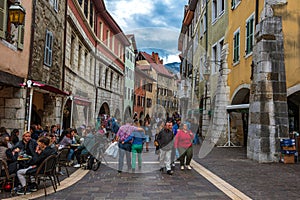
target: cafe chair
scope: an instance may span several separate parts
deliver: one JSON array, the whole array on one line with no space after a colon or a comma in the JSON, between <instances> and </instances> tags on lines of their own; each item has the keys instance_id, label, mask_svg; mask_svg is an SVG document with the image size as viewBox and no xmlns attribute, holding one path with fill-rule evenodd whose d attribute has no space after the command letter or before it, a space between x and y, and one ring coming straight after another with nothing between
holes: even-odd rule
<instances>
[{"instance_id":1,"label":"cafe chair","mask_svg":"<svg viewBox=\"0 0 300 200\"><path fill-rule=\"evenodd\" d=\"M11 182L10 188L7 188L11 190L11 195L14 195L14 188L15 178L16 174L15 173L11 174L9 174L8 166L5 160L0 159L0 167L1 171L0 176L1 174L0 179L0 181L4 187L3 189L5 189L9 182L10 184Z\"/></svg>"},{"instance_id":2,"label":"cafe chair","mask_svg":"<svg viewBox=\"0 0 300 200\"><path fill-rule=\"evenodd\" d=\"M40 185L40 181L43 180L43 184L44 188L45 196L47 196L46 185L46 181L50 179L55 193L56 191L56 187L55 172L56 160L56 155L52 155L48 157L47 157L38 168L35 174L33 175L29 175L28 178L30 178L30 176L34 176L35 180L38 185ZM26 185L26 189L28 186L28 185ZM29 181L27 181L27 184L28 184Z\"/></svg>"},{"instance_id":3,"label":"cafe chair","mask_svg":"<svg viewBox=\"0 0 300 200\"><path fill-rule=\"evenodd\" d=\"M58 170L61 170L62 167L66 167L65 168L67 174L67 177L69 177L68 164L68 159L67 159L70 149L68 148L64 148L62 149L58 152L57 159L57 166Z\"/></svg>"}]
</instances>

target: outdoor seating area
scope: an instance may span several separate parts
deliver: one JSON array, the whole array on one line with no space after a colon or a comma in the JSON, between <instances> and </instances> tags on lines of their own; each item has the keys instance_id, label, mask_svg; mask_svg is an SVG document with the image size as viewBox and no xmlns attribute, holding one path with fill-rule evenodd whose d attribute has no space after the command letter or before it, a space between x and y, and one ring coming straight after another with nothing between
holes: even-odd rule
<instances>
[{"instance_id":1,"label":"outdoor seating area","mask_svg":"<svg viewBox=\"0 0 300 200\"><path fill-rule=\"evenodd\" d=\"M44 190L44 195L47 197L48 193L46 188L50 186L53 188L54 192L60 187L60 182L69 177L73 173L78 169L67 165L63 160L63 155L60 151L57 155L52 155L45 159L42 164L38 168L36 173L31 175L26 175L27 182L28 184L30 179L35 181L36 185L36 191L40 190ZM17 173L9 174L6 162L0 159L0 167L2 170L0 180L0 184L1 188L0 193L0 199L8 198L12 197L17 196L17 188L15 185ZM31 187L31 185L27 184L26 187ZM26 191L25 194L26 196Z\"/></svg>"}]
</instances>

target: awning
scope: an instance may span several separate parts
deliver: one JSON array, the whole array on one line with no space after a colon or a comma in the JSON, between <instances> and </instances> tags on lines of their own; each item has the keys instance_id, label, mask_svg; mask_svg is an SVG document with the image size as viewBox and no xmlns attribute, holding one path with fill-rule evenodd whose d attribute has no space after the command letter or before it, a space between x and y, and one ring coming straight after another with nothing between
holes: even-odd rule
<instances>
[{"instance_id":1,"label":"awning","mask_svg":"<svg viewBox=\"0 0 300 200\"><path fill-rule=\"evenodd\" d=\"M92 102L86 98L77 96L74 96L73 99L75 104L85 106L89 106Z\"/></svg>"},{"instance_id":2,"label":"awning","mask_svg":"<svg viewBox=\"0 0 300 200\"><path fill-rule=\"evenodd\" d=\"M69 93L61 90L57 88L50 85L47 85L47 84L36 81L33 81L32 79L32 86L35 87L36 87L43 90L57 94L66 96L70 94ZM25 87L27 86L26 83L22 83L21 85L20 83L20 86Z\"/></svg>"}]
</instances>

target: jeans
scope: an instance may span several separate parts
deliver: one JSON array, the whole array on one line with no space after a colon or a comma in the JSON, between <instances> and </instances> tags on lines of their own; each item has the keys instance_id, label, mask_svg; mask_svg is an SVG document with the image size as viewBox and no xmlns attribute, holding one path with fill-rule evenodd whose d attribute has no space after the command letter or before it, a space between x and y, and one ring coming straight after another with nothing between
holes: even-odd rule
<instances>
[{"instance_id":1,"label":"jeans","mask_svg":"<svg viewBox=\"0 0 300 200\"><path fill-rule=\"evenodd\" d=\"M119 155L118 170L121 171L122 171L124 163L124 157L126 154L126 161L128 169L129 171L131 168L131 157L130 153L131 149L131 144L129 143L125 143L123 144L121 143L118 144L119 148Z\"/></svg>"},{"instance_id":2,"label":"jeans","mask_svg":"<svg viewBox=\"0 0 300 200\"><path fill-rule=\"evenodd\" d=\"M138 156L138 163L139 169L142 165L142 154L141 154L143 149L143 145L133 144L132 147L132 169L135 169L136 167L136 153Z\"/></svg>"}]
</instances>

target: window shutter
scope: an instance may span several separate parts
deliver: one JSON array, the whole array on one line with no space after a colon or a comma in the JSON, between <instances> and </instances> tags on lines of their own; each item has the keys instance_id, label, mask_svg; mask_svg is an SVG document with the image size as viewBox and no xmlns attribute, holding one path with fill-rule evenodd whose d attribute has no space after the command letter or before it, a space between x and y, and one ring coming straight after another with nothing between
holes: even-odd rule
<instances>
[{"instance_id":1,"label":"window shutter","mask_svg":"<svg viewBox=\"0 0 300 200\"><path fill-rule=\"evenodd\" d=\"M6 26L7 22L6 24L7 18L6 20L7 16L7 1L5 0L1 0L0 3L0 38L5 38L6 29L8 28Z\"/></svg>"},{"instance_id":2,"label":"window shutter","mask_svg":"<svg viewBox=\"0 0 300 200\"><path fill-rule=\"evenodd\" d=\"M48 31L46 31L45 49L44 52L44 64L50 67L52 64L52 56L53 40L53 36L52 32Z\"/></svg>"},{"instance_id":3,"label":"window shutter","mask_svg":"<svg viewBox=\"0 0 300 200\"><path fill-rule=\"evenodd\" d=\"M17 45L18 49L23 49L24 47L24 25L19 25L18 28L18 47Z\"/></svg>"}]
</instances>

